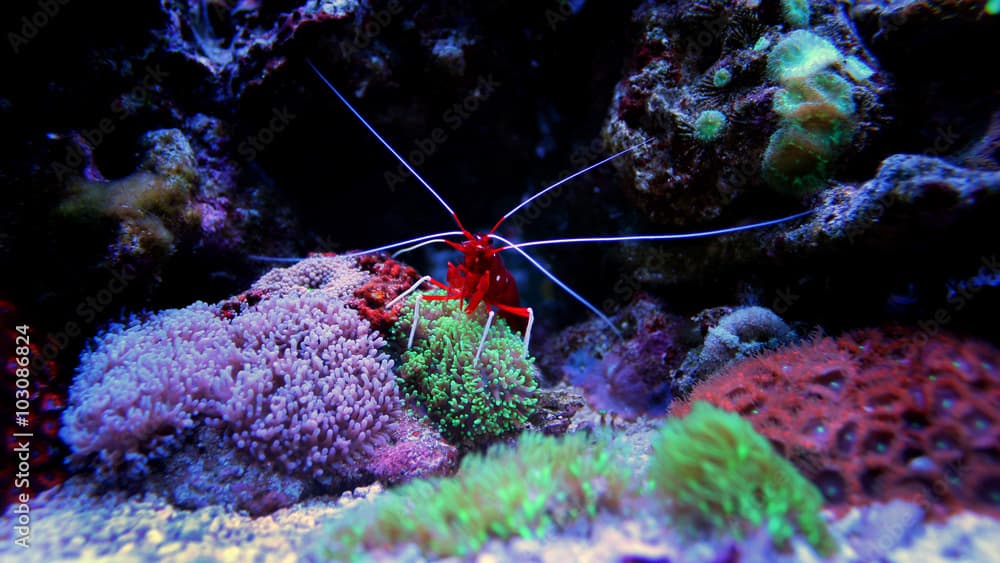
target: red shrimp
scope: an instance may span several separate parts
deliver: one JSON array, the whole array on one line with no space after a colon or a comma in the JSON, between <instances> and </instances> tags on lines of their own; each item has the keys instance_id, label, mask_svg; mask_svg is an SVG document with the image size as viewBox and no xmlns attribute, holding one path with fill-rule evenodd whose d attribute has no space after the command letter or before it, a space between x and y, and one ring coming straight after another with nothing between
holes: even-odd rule
<instances>
[{"instance_id":1,"label":"red shrimp","mask_svg":"<svg viewBox=\"0 0 1000 563\"><path fill-rule=\"evenodd\" d=\"M503 215L489 232L475 235L466 229L450 206L374 128L309 60L308 65L351 112L428 191L452 217L460 230L428 235L346 255L353 256L404 247L401 253L431 243L445 243L464 254L464 261L457 265L449 262L445 284L427 275L387 305L391 306L428 281L446 292L442 295L422 295L422 300L461 300L465 302L464 310L470 315L482 304L489 306L489 315L476 358L478 360L491 322L496 313L514 328L524 333L524 343L527 348L534 317L531 307L522 307L516 282L499 255L502 251L513 250L522 255L552 281L606 322L617 335L621 335L620 331L604 314L546 269L525 251L527 247L557 244L618 242L641 240L672 240L705 237L774 225L810 214L811 210L774 220L709 231L674 234L571 238L536 241L515 244L495 232L507 218L546 193L572 179L648 143L652 139L647 139L623 150L558 181L525 200ZM411 346L419 314L419 303L417 299L410 337ZM443 237L462 235L465 240L459 243ZM498 240L503 246L495 247L492 240Z\"/></svg>"}]
</instances>

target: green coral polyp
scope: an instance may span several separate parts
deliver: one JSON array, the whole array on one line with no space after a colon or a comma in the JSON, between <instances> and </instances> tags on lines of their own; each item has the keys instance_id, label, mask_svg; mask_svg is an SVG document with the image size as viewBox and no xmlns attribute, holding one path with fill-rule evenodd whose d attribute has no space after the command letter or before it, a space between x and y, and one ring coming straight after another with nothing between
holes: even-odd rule
<instances>
[{"instance_id":1,"label":"green coral polyp","mask_svg":"<svg viewBox=\"0 0 1000 563\"><path fill-rule=\"evenodd\" d=\"M414 544L428 557L467 557L477 552L492 538L506 539L515 537L538 539L555 529L568 527L582 517L595 515L601 509L618 510L624 497L629 494L635 481L632 470L619 462L628 455L623 445L603 431L592 437L579 433L559 438L530 433L523 434L515 447L501 446L490 449L485 456L473 454L464 458L456 477L412 482L378 497L373 503L357 508L353 514L345 515L322 533L320 557L339 560L356 559L366 550Z\"/></svg>"},{"instance_id":2,"label":"green coral polyp","mask_svg":"<svg viewBox=\"0 0 1000 563\"><path fill-rule=\"evenodd\" d=\"M719 68L713 75L713 85L717 88L722 88L728 85L732 78L732 72L725 68Z\"/></svg>"},{"instance_id":3,"label":"green coral polyp","mask_svg":"<svg viewBox=\"0 0 1000 563\"><path fill-rule=\"evenodd\" d=\"M822 186L828 176L833 160L836 155L836 146L822 134L793 124L781 128L772 136L763 158L765 163L764 174L765 179L771 186L779 186L784 191L798 193L808 193Z\"/></svg>"},{"instance_id":4,"label":"green coral polyp","mask_svg":"<svg viewBox=\"0 0 1000 563\"><path fill-rule=\"evenodd\" d=\"M785 20L790 26L800 28L808 26L811 16L811 8L809 0L781 0L782 14Z\"/></svg>"},{"instance_id":5,"label":"green coral polyp","mask_svg":"<svg viewBox=\"0 0 1000 563\"><path fill-rule=\"evenodd\" d=\"M466 455L454 477L414 481L387 492L341 516L316 535L319 558L341 560L390 556L398 547L414 545L428 558L468 557L480 551L490 539L540 539L553 532L574 528L582 521L592 521L599 514L626 514L659 519L665 506L674 520L666 525L688 523L694 532L707 522L720 534L740 536L751 529L765 528L776 545L783 548L798 533L825 556L836 552L836 544L820 514L823 496L744 419L703 402L696 404L687 418L669 420L652 439L653 453L644 471L642 458L633 456L628 441L617 439L607 427L556 438L530 432L521 435L514 446L498 445L484 453Z\"/></svg>"},{"instance_id":6,"label":"green coral polyp","mask_svg":"<svg viewBox=\"0 0 1000 563\"><path fill-rule=\"evenodd\" d=\"M699 115L694 124L694 137L704 143L715 141L725 129L727 122L727 118L722 112L715 110L705 110Z\"/></svg>"},{"instance_id":7,"label":"green coral polyp","mask_svg":"<svg viewBox=\"0 0 1000 563\"><path fill-rule=\"evenodd\" d=\"M849 122L856 109L851 85L843 78L832 72L823 72L804 79L788 81L788 86L774 95L773 110L784 118L792 120L800 124L805 124L819 120L815 125L821 127Z\"/></svg>"},{"instance_id":8,"label":"green coral polyp","mask_svg":"<svg viewBox=\"0 0 1000 563\"><path fill-rule=\"evenodd\" d=\"M766 526L775 544L782 548L799 531L821 554L829 555L837 548L820 514L823 498L820 491L774 450L769 441L755 431L750 423L738 415L721 410L705 402L697 402L686 418L667 421L653 441L653 455L648 472L654 491L670 502L673 514L696 530L700 524L707 523L716 531L734 532Z\"/></svg>"},{"instance_id":9,"label":"green coral polyp","mask_svg":"<svg viewBox=\"0 0 1000 563\"><path fill-rule=\"evenodd\" d=\"M458 445L473 446L488 443L501 436L521 429L536 405L533 359L525 353L522 340L499 318L495 319L488 334L485 347L478 362L473 363L486 319L485 305L471 316L462 311L461 302L456 300L438 301L423 301L417 333L412 349L403 352L397 373L402 391L420 406L448 440ZM411 328L414 296L393 328L396 341L405 341Z\"/></svg>"},{"instance_id":10,"label":"green coral polyp","mask_svg":"<svg viewBox=\"0 0 1000 563\"><path fill-rule=\"evenodd\" d=\"M768 72L772 79L780 83L790 79L808 77L838 62L843 58L840 52L830 41L811 32L803 30L796 30L789 34L771 50L768 56Z\"/></svg>"}]
</instances>

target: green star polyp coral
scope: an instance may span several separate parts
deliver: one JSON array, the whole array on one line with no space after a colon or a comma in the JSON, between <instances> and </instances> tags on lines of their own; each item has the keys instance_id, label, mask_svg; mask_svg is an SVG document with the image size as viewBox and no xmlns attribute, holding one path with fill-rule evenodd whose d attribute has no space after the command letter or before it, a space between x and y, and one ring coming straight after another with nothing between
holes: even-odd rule
<instances>
[{"instance_id":1,"label":"green star polyp coral","mask_svg":"<svg viewBox=\"0 0 1000 563\"><path fill-rule=\"evenodd\" d=\"M470 446L485 444L502 435L522 428L536 403L533 359L524 350L521 337L512 331L502 319L496 318L490 329L483 352L478 362L473 362L481 338L487 315L484 306L470 316L463 312L459 301L424 301L421 305L418 327L412 348L403 352L397 373L401 390L420 406L448 440L455 444ZM415 296L409 299L392 332L397 342L405 342L410 330Z\"/></svg>"},{"instance_id":2,"label":"green star polyp coral","mask_svg":"<svg viewBox=\"0 0 1000 563\"><path fill-rule=\"evenodd\" d=\"M837 549L819 513L823 502L821 492L775 451L768 440L756 432L746 419L699 400L685 418L667 421L653 442L654 451L648 473L655 491L671 501L673 513L680 518L689 520L696 528L705 522L715 529L739 535L742 528L755 529L764 525L776 545L784 546L798 531L820 552L828 555Z\"/></svg>"},{"instance_id":3,"label":"green star polyp coral","mask_svg":"<svg viewBox=\"0 0 1000 563\"><path fill-rule=\"evenodd\" d=\"M401 545L414 544L429 558L471 557L492 538L506 539L514 537L537 539L559 529L565 529L581 519L592 519L600 511L619 512L626 497L630 495L635 481L633 469L621 460L628 458L628 447L605 432L597 432L592 436L580 433L558 438L531 433L521 435L515 447L501 445L491 448L485 455L473 454L465 457L456 477L430 480L416 480L379 497L317 533L316 540L317 558L324 560L361 560L366 551L379 549L392 550Z\"/></svg>"}]
</instances>

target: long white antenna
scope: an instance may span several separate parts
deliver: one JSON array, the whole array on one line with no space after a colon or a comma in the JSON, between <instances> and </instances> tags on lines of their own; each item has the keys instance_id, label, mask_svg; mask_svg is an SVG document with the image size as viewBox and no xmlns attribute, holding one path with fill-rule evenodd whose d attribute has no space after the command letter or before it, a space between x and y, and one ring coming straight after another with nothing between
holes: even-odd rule
<instances>
[{"instance_id":1,"label":"long white antenna","mask_svg":"<svg viewBox=\"0 0 1000 563\"><path fill-rule=\"evenodd\" d=\"M489 238L494 238L500 241L506 245L505 249L513 249L524 257L537 268L547 277L571 296L586 307L606 323L617 336L622 337L622 333L614 324L611 320L598 309L543 266L535 259L519 247L503 237L495 234L489 234Z\"/></svg>"},{"instance_id":2,"label":"long white antenna","mask_svg":"<svg viewBox=\"0 0 1000 563\"><path fill-rule=\"evenodd\" d=\"M649 143L654 138L648 138L640 142L616 153L596 163L586 167L552 184L525 200L503 215L494 226L490 233L495 232L500 225L508 218L516 212L555 188L610 161Z\"/></svg>"},{"instance_id":3,"label":"long white antenna","mask_svg":"<svg viewBox=\"0 0 1000 563\"><path fill-rule=\"evenodd\" d=\"M317 75L340 100L357 118L389 151L438 201L449 213L463 231L465 230L454 211L442 197L438 193L389 143L351 104L318 69L308 57L305 61L314 71Z\"/></svg>"},{"instance_id":4,"label":"long white antenna","mask_svg":"<svg viewBox=\"0 0 1000 563\"><path fill-rule=\"evenodd\" d=\"M504 247L499 250L513 249L517 250L530 247L563 244L612 242L678 240L700 238L732 233L775 225L809 215L816 212L816 210L810 210L777 219L744 225L712 230L687 233L652 235L630 235L552 239L519 243Z\"/></svg>"},{"instance_id":5,"label":"long white antenna","mask_svg":"<svg viewBox=\"0 0 1000 563\"><path fill-rule=\"evenodd\" d=\"M435 241L443 237L452 236L459 236L463 235L463 231L447 231L418 237L365 250L348 253L341 255L347 257L354 257L401 247L417 243L424 243L428 241Z\"/></svg>"},{"instance_id":6,"label":"long white antenna","mask_svg":"<svg viewBox=\"0 0 1000 563\"><path fill-rule=\"evenodd\" d=\"M444 237L451 236L461 236L465 233L461 231L448 231L426 235L369 249L336 255L343 257L354 257L397 248L417 243L423 243L436 242ZM281 263L297 263L307 258L304 257L276 257L260 255L249 255L248 259L259 261ZM404 249L408 251L413 249Z\"/></svg>"}]
</instances>

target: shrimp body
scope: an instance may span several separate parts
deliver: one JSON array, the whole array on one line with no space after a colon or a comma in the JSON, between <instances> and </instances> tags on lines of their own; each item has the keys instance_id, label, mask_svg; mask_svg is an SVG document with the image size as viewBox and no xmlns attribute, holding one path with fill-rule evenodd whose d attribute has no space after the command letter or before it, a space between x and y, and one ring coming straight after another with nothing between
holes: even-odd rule
<instances>
[{"instance_id":1,"label":"shrimp body","mask_svg":"<svg viewBox=\"0 0 1000 563\"><path fill-rule=\"evenodd\" d=\"M493 246L488 235L481 234L470 236L467 240L461 243L446 240L447 244L464 255L464 262L457 266L450 262L448 266L447 283L450 293L466 302L465 311L471 315L482 302L498 310L498 315L502 318L513 328L522 332L529 314L521 305L517 284L512 274L506 267L499 253L501 249Z\"/></svg>"},{"instance_id":2,"label":"shrimp body","mask_svg":"<svg viewBox=\"0 0 1000 563\"><path fill-rule=\"evenodd\" d=\"M308 64L333 93L361 123L426 189L450 215L459 230L427 235L348 255L358 255L409 246L396 254L431 243L444 243L463 254L464 260L459 265L448 262L447 284L426 276L390 302L388 308L428 281L446 292L442 295L423 295L417 300L415 318L421 300L463 300L465 313L472 314L482 304L486 304L490 310L480 347L476 357L477 362L494 313L505 319L511 327L524 333L525 348L529 339L534 317L531 307L522 307L516 281L498 254L503 251L514 250L558 286L605 322L616 335L621 336L621 332L608 317L549 271L524 250L529 247L545 245L691 239L732 233L774 225L799 218L814 212L810 210L777 219L727 228L690 233L567 238L515 243L495 233L500 225L513 214L557 187L605 163L629 153L650 142L652 138L645 139L582 169L552 184L524 200L502 216L488 233L474 235L464 227L452 208L441 196L357 110L318 69L308 58ZM458 243L443 237L462 235L465 240ZM408 348L412 343L416 325L415 321L412 326ZM503 246L494 248L492 239L498 240Z\"/></svg>"}]
</instances>

